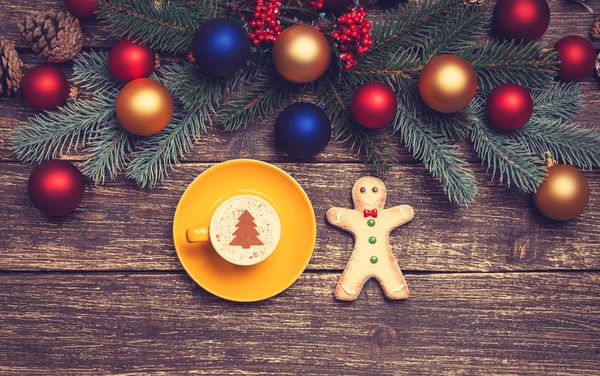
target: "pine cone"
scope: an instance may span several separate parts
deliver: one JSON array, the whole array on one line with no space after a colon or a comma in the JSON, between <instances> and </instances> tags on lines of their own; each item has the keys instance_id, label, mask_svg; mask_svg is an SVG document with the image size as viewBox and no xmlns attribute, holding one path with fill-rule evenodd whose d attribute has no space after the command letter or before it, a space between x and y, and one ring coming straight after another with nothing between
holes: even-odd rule
<instances>
[{"instance_id":1,"label":"pine cone","mask_svg":"<svg viewBox=\"0 0 600 376\"><path fill-rule=\"evenodd\" d=\"M600 17L599 17L597 18L596 18L591 30L590 34L592 39L600 39Z\"/></svg>"},{"instance_id":2,"label":"pine cone","mask_svg":"<svg viewBox=\"0 0 600 376\"><path fill-rule=\"evenodd\" d=\"M44 15L27 16L23 22L18 24L19 29L23 38L32 45L34 52L39 53L39 57L53 63L58 63L67 61L72 59L82 50L83 40L82 30L78 19L74 17L71 13L62 11L58 12L53 10Z\"/></svg>"},{"instance_id":3,"label":"pine cone","mask_svg":"<svg viewBox=\"0 0 600 376\"><path fill-rule=\"evenodd\" d=\"M21 85L22 73L22 69L23 63L15 49L14 44L6 40L2 39L0 41L0 95L3 94L9 96L16 93L19 89Z\"/></svg>"}]
</instances>

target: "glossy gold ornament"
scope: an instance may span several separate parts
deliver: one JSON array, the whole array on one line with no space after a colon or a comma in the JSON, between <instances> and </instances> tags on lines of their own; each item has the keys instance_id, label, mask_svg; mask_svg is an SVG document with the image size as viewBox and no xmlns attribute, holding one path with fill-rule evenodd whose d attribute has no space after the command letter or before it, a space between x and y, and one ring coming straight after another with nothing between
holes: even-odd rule
<instances>
[{"instance_id":1,"label":"glossy gold ornament","mask_svg":"<svg viewBox=\"0 0 600 376\"><path fill-rule=\"evenodd\" d=\"M546 161L548 168L545 181L540 186L537 191L533 196L535 204L542 214L549 218L556 220L568 220L580 214L586 206L589 199L589 185L587 180L581 171L572 166L563 164L558 164L548 155Z\"/></svg>"},{"instance_id":2,"label":"glossy gold ornament","mask_svg":"<svg viewBox=\"0 0 600 376\"><path fill-rule=\"evenodd\" d=\"M312 27L300 25L296 25L288 28L279 35L273 46L272 54L275 67L278 72L286 79L292 82L299 83L306 83L315 80L323 74L329 65L331 58L331 48L325 36L319 31Z\"/></svg>"},{"instance_id":3,"label":"glossy gold ornament","mask_svg":"<svg viewBox=\"0 0 600 376\"><path fill-rule=\"evenodd\" d=\"M442 113L452 113L460 111L470 104L476 93L477 89L477 76L471 64L459 56L447 54L434 57L426 64L421 73L419 79L419 89L421 97L430 108Z\"/></svg>"},{"instance_id":4,"label":"glossy gold ornament","mask_svg":"<svg viewBox=\"0 0 600 376\"><path fill-rule=\"evenodd\" d=\"M116 105L116 110L117 116L123 127L132 133L141 136L150 136L156 134L166 127L172 118L174 107L174 103L171 94L165 86L154 80L147 78L140 78L131 81L122 88L117 98Z\"/></svg>"}]
</instances>

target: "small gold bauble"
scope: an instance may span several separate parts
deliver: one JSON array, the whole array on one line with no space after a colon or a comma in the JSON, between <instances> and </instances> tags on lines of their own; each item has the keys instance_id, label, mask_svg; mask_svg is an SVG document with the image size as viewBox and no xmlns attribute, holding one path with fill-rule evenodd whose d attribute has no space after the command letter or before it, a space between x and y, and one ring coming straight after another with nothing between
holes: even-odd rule
<instances>
[{"instance_id":1,"label":"small gold bauble","mask_svg":"<svg viewBox=\"0 0 600 376\"><path fill-rule=\"evenodd\" d=\"M589 185L583 173L574 167L569 165L561 164L551 164L548 168L545 181L542 183L533 197L536 206L542 214L549 218L556 220L568 220L576 216L582 212L586 206L589 199Z\"/></svg>"},{"instance_id":2,"label":"small gold bauble","mask_svg":"<svg viewBox=\"0 0 600 376\"><path fill-rule=\"evenodd\" d=\"M172 117L174 109L174 103L171 94L165 86L154 80L147 78L140 78L129 82L120 91L116 101L116 110L117 116L121 124L131 133L141 136L150 136L158 133L168 125Z\"/></svg>"},{"instance_id":3,"label":"small gold bauble","mask_svg":"<svg viewBox=\"0 0 600 376\"><path fill-rule=\"evenodd\" d=\"M472 65L462 58L455 55L446 54L437 56L431 59L424 67L419 78L419 89L421 97L430 108L442 113L454 113L462 110L469 104L476 94L477 88L477 77Z\"/></svg>"},{"instance_id":4,"label":"small gold bauble","mask_svg":"<svg viewBox=\"0 0 600 376\"><path fill-rule=\"evenodd\" d=\"M300 25L296 25L288 28L277 37L272 50L273 62L277 71L286 79L295 83L306 83L315 80L323 74L329 65L331 58L331 48L325 36L319 31L312 27Z\"/></svg>"}]
</instances>

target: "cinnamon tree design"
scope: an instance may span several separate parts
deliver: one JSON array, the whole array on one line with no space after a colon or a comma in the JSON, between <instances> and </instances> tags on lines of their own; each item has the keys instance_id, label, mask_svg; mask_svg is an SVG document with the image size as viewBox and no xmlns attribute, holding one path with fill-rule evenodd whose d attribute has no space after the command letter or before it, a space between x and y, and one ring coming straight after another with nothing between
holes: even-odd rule
<instances>
[{"instance_id":1,"label":"cinnamon tree design","mask_svg":"<svg viewBox=\"0 0 600 376\"><path fill-rule=\"evenodd\" d=\"M250 25L258 3L251 1L176 0L168 1L124 0L104 0L100 12L112 25L112 30L121 37L134 37L158 51L181 55L183 60L162 67L151 77L165 84L176 100L174 119L163 131L151 137L141 138L125 132L115 117L115 98L122 85L109 73L106 52L84 52L75 62L73 81L81 90L93 92L93 99L68 104L56 112L42 114L17 128L13 136L13 150L21 161L36 162L79 151L86 153L83 172L97 183L114 178L121 169L143 187L154 187L166 178L171 167L187 154L214 119L228 132L244 128L258 118L270 117L297 99L309 96L329 115L335 139L345 143L365 160L376 174L385 174L395 161L395 150L389 150L384 134L366 129L357 123L349 110L350 99L356 88L367 82L380 82L390 86L398 97L397 115L390 126L405 146L442 184L444 191L452 202L463 204L472 202L477 194L477 185L464 154L455 140L470 139L479 158L501 182L527 192L534 192L544 179L543 152L550 151L557 160L585 168L600 167L600 134L571 120L582 106L578 84L556 82L557 63L555 51L537 43L521 44L509 41L487 40L490 16L483 7L454 0L428 0L408 3L369 19L369 39L363 49L349 57L348 46L338 45L335 34L340 18L317 12L312 5L296 0L282 1L277 19L282 28L295 24L311 24L327 36L337 59L320 78L310 84L297 84L286 81L275 70L271 61L271 44L259 42L248 65L232 76L223 78L207 76L184 58L190 53L193 34L205 21L218 17L230 17L245 25L250 32L256 31ZM465 110L451 115L436 113L424 104L417 87L420 72L430 59L441 54L455 54L467 60L475 69L478 79L478 95ZM525 127L511 133L499 131L488 123L485 112L485 100L492 88L507 82L521 84L532 93L535 105L533 116ZM237 93L221 107L224 93Z\"/></svg>"},{"instance_id":2,"label":"cinnamon tree design","mask_svg":"<svg viewBox=\"0 0 600 376\"><path fill-rule=\"evenodd\" d=\"M254 217L250 214L248 210L244 210L238 219L237 230L233 233L234 237L233 240L228 244L231 246L240 246L245 249L249 248L252 246L259 246L263 244L258 237L259 233L256 229L256 225L254 222Z\"/></svg>"}]
</instances>

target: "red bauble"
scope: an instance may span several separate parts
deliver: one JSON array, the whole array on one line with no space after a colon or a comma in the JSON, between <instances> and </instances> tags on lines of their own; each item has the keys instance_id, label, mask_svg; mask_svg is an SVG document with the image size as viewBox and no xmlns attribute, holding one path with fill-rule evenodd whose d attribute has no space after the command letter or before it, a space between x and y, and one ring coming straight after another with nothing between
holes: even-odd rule
<instances>
[{"instance_id":1,"label":"red bauble","mask_svg":"<svg viewBox=\"0 0 600 376\"><path fill-rule=\"evenodd\" d=\"M340 14L345 13L348 9L353 3L353 0L324 0L324 9L329 11L335 14Z\"/></svg>"},{"instance_id":2,"label":"red bauble","mask_svg":"<svg viewBox=\"0 0 600 376\"><path fill-rule=\"evenodd\" d=\"M147 77L153 72L155 64L155 54L149 47L139 44L131 39L128 39L120 41L114 45L110 52L109 59L109 64L111 72L120 80L126 82L139 78Z\"/></svg>"},{"instance_id":3,"label":"red bauble","mask_svg":"<svg viewBox=\"0 0 600 376\"><path fill-rule=\"evenodd\" d=\"M26 73L22 82L22 89L25 100L34 108L38 110L50 110L55 108L64 102L68 98L70 90L66 77L58 68L48 65L41 65L33 68Z\"/></svg>"},{"instance_id":4,"label":"red bauble","mask_svg":"<svg viewBox=\"0 0 600 376\"><path fill-rule=\"evenodd\" d=\"M95 19L96 15L94 14L99 7L99 0L65 0L65 4L71 13L77 17L83 19Z\"/></svg>"},{"instance_id":5,"label":"red bauble","mask_svg":"<svg viewBox=\"0 0 600 376\"><path fill-rule=\"evenodd\" d=\"M533 113L534 105L533 100L529 92L523 87L517 84L512 83L508 83L496 87L489 95L486 103L488 119L496 126L504 130L515 130L520 128L528 122Z\"/></svg>"},{"instance_id":6,"label":"red bauble","mask_svg":"<svg viewBox=\"0 0 600 376\"><path fill-rule=\"evenodd\" d=\"M388 86L382 83L376 82L368 82L359 87L353 95L351 102L351 111L358 123L368 128L379 128L391 122L394 118L396 114L398 104L396 96L392 89Z\"/></svg>"},{"instance_id":7,"label":"red bauble","mask_svg":"<svg viewBox=\"0 0 600 376\"><path fill-rule=\"evenodd\" d=\"M493 27L496 34L501 38L521 40L528 42L538 39L543 35L548 27L550 20L550 10L546 0L498 0L495 6L493 14Z\"/></svg>"},{"instance_id":8,"label":"red bauble","mask_svg":"<svg viewBox=\"0 0 600 376\"><path fill-rule=\"evenodd\" d=\"M28 184L28 191L29 197L35 207L45 214L51 216L60 216L68 214L77 208L84 195L85 189L85 182L82 174L71 162L60 160L51 160L43 163L35 168L30 176Z\"/></svg>"},{"instance_id":9,"label":"red bauble","mask_svg":"<svg viewBox=\"0 0 600 376\"><path fill-rule=\"evenodd\" d=\"M562 38L553 45L558 54L558 60L560 61L559 70L559 77L564 80L580 80L591 74L595 67L596 55L594 47L591 42L587 39L578 35L570 35Z\"/></svg>"}]
</instances>

